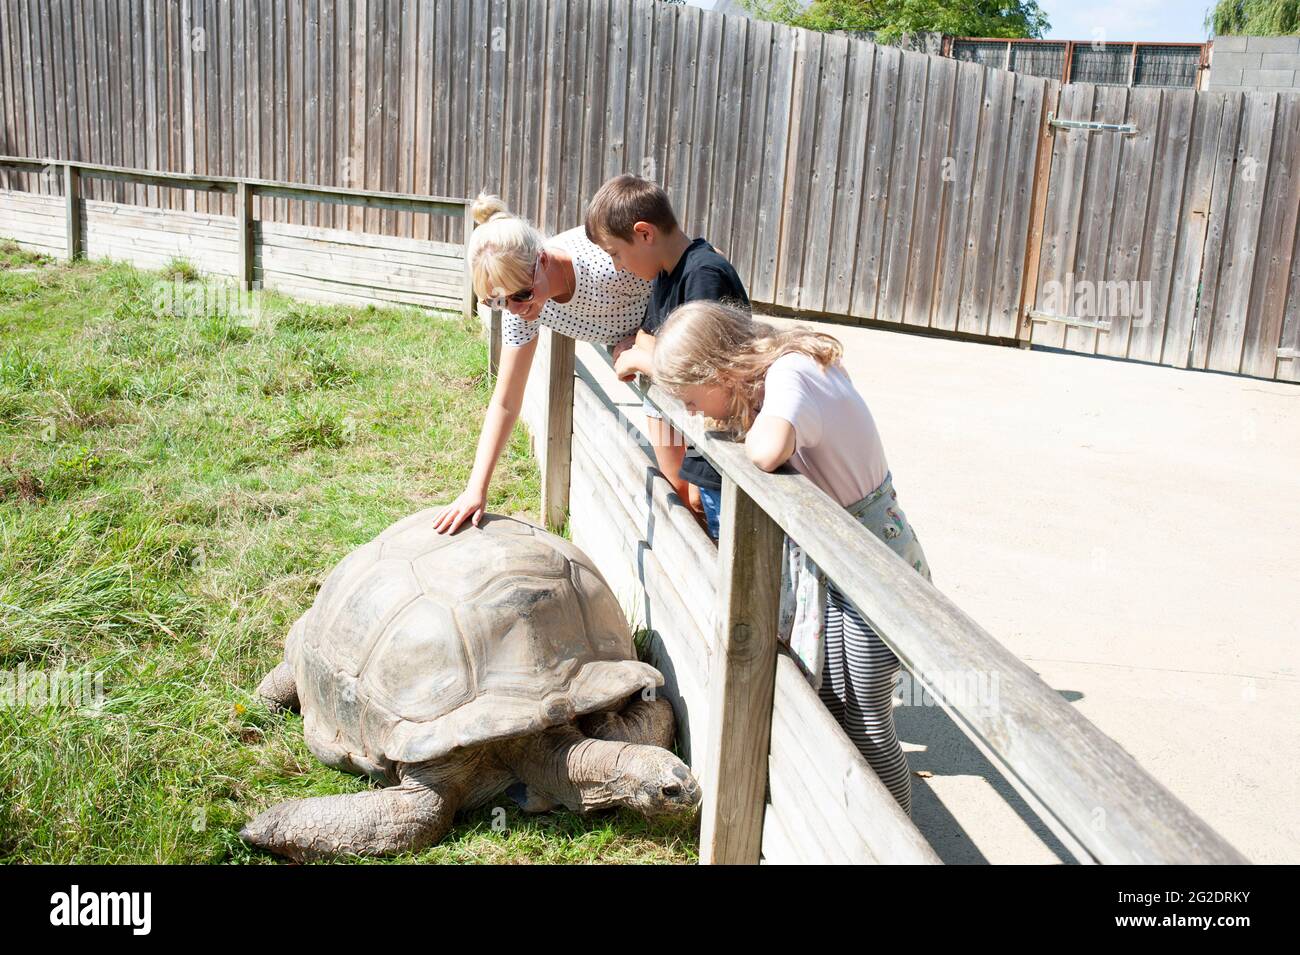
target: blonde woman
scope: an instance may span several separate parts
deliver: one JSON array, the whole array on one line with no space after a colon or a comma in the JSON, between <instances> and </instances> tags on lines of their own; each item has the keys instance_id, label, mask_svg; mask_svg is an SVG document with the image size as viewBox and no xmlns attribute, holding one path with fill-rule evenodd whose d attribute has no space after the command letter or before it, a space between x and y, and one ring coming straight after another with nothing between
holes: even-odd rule
<instances>
[{"instance_id":1,"label":"blonde woman","mask_svg":"<svg viewBox=\"0 0 1300 955\"><path fill-rule=\"evenodd\" d=\"M653 356L653 380L683 401L688 412L703 414L744 441L749 461L768 472L788 462L834 499L926 579L931 575L918 539L897 501L879 432L869 409L840 362L842 347L833 336L798 327L783 332L752 319L749 312L716 302L696 301L677 307L659 331ZM893 724L892 688L902 664L850 602L790 541L786 541L781 632L823 701L907 814L912 812L910 772Z\"/></svg>"},{"instance_id":2,"label":"blonde woman","mask_svg":"<svg viewBox=\"0 0 1300 955\"><path fill-rule=\"evenodd\" d=\"M608 254L588 240L581 225L546 240L532 224L508 211L504 202L495 195L480 194L471 208L477 225L468 243L467 260L476 293L482 301L502 310L502 349L498 377L477 446L474 466L464 492L434 515L435 528L441 533L453 533L468 519L477 527L484 511L488 487L497 462L518 417L537 344L539 325L576 339L614 345L616 356L635 342L635 334L645 316L651 283L615 268Z\"/></svg>"}]
</instances>

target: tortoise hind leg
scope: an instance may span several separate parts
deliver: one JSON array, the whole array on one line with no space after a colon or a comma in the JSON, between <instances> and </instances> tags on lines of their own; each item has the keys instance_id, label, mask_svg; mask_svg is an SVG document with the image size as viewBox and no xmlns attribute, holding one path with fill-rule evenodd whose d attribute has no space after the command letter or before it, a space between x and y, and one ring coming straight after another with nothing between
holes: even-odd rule
<instances>
[{"instance_id":1,"label":"tortoise hind leg","mask_svg":"<svg viewBox=\"0 0 1300 955\"><path fill-rule=\"evenodd\" d=\"M404 785L352 794L290 800L272 807L249 822L240 832L240 838L251 844L301 862L339 854L386 855L422 849L441 838L450 827L453 811L436 792L418 784Z\"/></svg>"},{"instance_id":2,"label":"tortoise hind leg","mask_svg":"<svg viewBox=\"0 0 1300 955\"><path fill-rule=\"evenodd\" d=\"M265 676L256 690L257 695L263 699L272 710L286 709L295 710L300 709L295 677L292 669L287 661L283 661Z\"/></svg>"},{"instance_id":3,"label":"tortoise hind leg","mask_svg":"<svg viewBox=\"0 0 1300 955\"><path fill-rule=\"evenodd\" d=\"M300 706L294 671L289 661L296 658L297 646L302 638L304 629L311 610L299 617L290 630L285 641L285 652L283 661L265 676L257 688L256 692L272 711L291 710L298 711Z\"/></svg>"},{"instance_id":4,"label":"tortoise hind leg","mask_svg":"<svg viewBox=\"0 0 1300 955\"><path fill-rule=\"evenodd\" d=\"M389 855L422 849L440 840L450 829L462 789L454 780L438 779L420 773L419 769L406 775L400 785L352 794L296 799L273 806L250 821L238 834L248 843L301 862L343 854Z\"/></svg>"}]
</instances>

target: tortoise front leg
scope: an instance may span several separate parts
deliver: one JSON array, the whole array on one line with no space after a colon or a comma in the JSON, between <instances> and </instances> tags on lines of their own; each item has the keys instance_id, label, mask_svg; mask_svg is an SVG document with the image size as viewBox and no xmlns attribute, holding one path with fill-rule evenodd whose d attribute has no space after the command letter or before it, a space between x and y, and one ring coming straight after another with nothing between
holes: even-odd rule
<instances>
[{"instance_id":1,"label":"tortoise front leg","mask_svg":"<svg viewBox=\"0 0 1300 955\"><path fill-rule=\"evenodd\" d=\"M579 718L578 723L581 730L587 737L614 742L626 742L671 749L675 733L675 719L671 704L663 697L644 699L639 690L620 711L590 713ZM520 782L510 787L506 793L527 813L541 813L558 808L561 803L544 795Z\"/></svg>"},{"instance_id":2,"label":"tortoise front leg","mask_svg":"<svg viewBox=\"0 0 1300 955\"><path fill-rule=\"evenodd\" d=\"M675 735L675 718L671 703L665 698L656 695L646 700L638 691L620 711L588 714L580 718L579 725L588 736L604 740L636 743L670 749Z\"/></svg>"},{"instance_id":3,"label":"tortoise front leg","mask_svg":"<svg viewBox=\"0 0 1300 955\"><path fill-rule=\"evenodd\" d=\"M552 811L560 807L561 803L530 788L523 782L515 782L506 791L506 795L516 803L522 812L530 814L538 814Z\"/></svg>"},{"instance_id":4,"label":"tortoise front leg","mask_svg":"<svg viewBox=\"0 0 1300 955\"><path fill-rule=\"evenodd\" d=\"M588 738L572 723L513 740L500 754L534 799L554 801L580 813L623 805L649 815L692 811L699 802L699 789L687 766L666 748L641 744Z\"/></svg>"}]
</instances>

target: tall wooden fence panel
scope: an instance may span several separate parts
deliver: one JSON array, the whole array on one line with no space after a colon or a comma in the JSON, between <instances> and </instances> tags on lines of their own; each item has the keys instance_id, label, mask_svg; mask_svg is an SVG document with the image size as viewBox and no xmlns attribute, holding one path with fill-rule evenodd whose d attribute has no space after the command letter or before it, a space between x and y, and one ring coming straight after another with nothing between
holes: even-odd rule
<instances>
[{"instance_id":1,"label":"tall wooden fence panel","mask_svg":"<svg viewBox=\"0 0 1300 955\"><path fill-rule=\"evenodd\" d=\"M581 225L585 204L605 178L629 170L664 183L688 232L705 236L734 261L755 303L812 314L1038 343L1182 366L1300 380L1300 285L1296 238L1300 94L1252 94L1071 84L653 0L0 0L0 154L426 195L471 196L485 188L550 233ZM286 197L258 197L254 214L261 221L458 243L459 224L395 209L320 205ZM100 180L87 184L86 198L233 216L232 196ZM1079 315L1078 282L1099 282L1104 299L1138 288L1143 312ZM0 171L0 187L57 195L54 166L45 173ZM1048 117L1134 125L1134 135L1048 127Z\"/></svg>"},{"instance_id":2,"label":"tall wooden fence panel","mask_svg":"<svg viewBox=\"0 0 1300 955\"><path fill-rule=\"evenodd\" d=\"M1123 131L1061 127L1055 130L1031 342L1082 352L1226 372L1300 380L1296 351L1300 341L1300 257L1296 246L1300 194L1300 95L1129 88L1071 84L1061 90L1057 119L1127 126Z\"/></svg>"},{"instance_id":3,"label":"tall wooden fence panel","mask_svg":"<svg viewBox=\"0 0 1300 955\"><path fill-rule=\"evenodd\" d=\"M652 0L0 0L0 66L6 154L429 195L468 195L492 190L550 233L580 225L586 202L607 177L630 170L664 183L688 231L704 235L733 259L757 302L868 319L1015 337L1038 127L1051 84L1035 78ZM456 225L392 210L320 206L282 198L261 198L255 213L262 220L457 242ZM89 184L87 198L233 215L231 197L101 181ZM55 185L37 173L2 173L4 185L53 195Z\"/></svg>"},{"instance_id":4,"label":"tall wooden fence panel","mask_svg":"<svg viewBox=\"0 0 1300 955\"><path fill-rule=\"evenodd\" d=\"M794 93L774 294L761 300L797 309L1009 338L1016 337L1040 125L1054 82L847 39L799 31L795 45ZM755 273L756 294L767 291Z\"/></svg>"}]
</instances>

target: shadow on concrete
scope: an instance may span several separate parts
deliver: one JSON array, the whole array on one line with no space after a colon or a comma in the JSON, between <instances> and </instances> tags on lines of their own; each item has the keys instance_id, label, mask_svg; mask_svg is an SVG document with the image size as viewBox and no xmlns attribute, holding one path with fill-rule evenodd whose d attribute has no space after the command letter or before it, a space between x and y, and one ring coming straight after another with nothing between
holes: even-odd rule
<instances>
[{"instance_id":1,"label":"shadow on concrete","mask_svg":"<svg viewBox=\"0 0 1300 955\"><path fill-rule=\"evenodd\" d=\"M987 858L928 784L928 779L914 775L918 771L928 771L935 777L979 777L1009 806L1051 853L1064 864L1076 864L1074 857L1007 780L952 720L942 706L934 705L903 705L895 708L895 723L900 739L908 743L925 746L924 750L907 752L907 759L913 774L913 821L945 864L991 864ZM1073 691L1060 691L1067 702L1076 702L1083 695Z\"/></svg>"}]
</instances>

